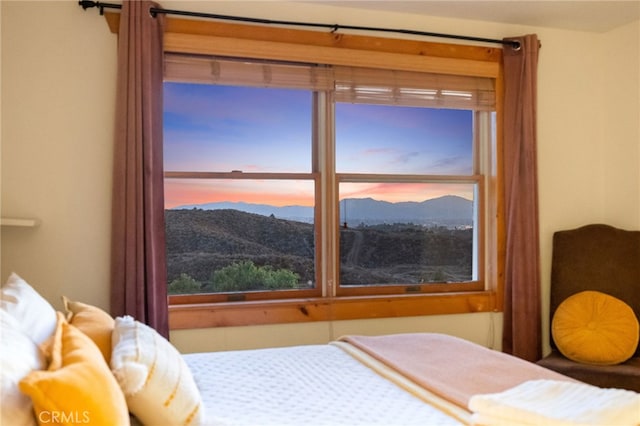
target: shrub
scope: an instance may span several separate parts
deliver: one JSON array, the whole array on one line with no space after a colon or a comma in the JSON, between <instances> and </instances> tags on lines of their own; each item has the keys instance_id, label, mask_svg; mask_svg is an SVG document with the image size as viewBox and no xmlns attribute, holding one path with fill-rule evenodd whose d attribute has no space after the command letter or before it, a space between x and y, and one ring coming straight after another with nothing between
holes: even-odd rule
<instances>
[{"instance_id":1,"label":"shrub","mask_svg":"<svg viewBox=\"0 0 640 426\"><path fill-rule=\"evenodd\" d=\"M168 294L184 294L197 293L201 292L201 287L200 283L187 274L182 272L179 277L170 282L168 286Z\"/></svg>"},{"instance_id":2,"label":"shrub","mask_svg":"<svg viewBox=\"0 0 640 426\"><path fill-rule=\"evenodd\" d=\"M298 274L289 270L283 269L275 270L269 265L258 267L251 261L241 261L222 268L212 273L212 292L230 292L260 290L293 289L297 287L300 278Z\"/></svg>"}]
</instances>

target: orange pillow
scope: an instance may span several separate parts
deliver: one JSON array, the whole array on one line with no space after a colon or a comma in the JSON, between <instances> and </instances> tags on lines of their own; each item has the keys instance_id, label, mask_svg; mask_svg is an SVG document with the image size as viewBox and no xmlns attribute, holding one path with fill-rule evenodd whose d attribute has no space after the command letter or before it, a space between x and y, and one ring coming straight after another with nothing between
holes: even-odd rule
<instances>
[{"instance_id":1,"label":"orange pillow","mask_svg":"<svg viewBox=\"0 0 640 426\"><path fill-rule=\"evenodd\" d=\"M68 322L78 328L90 338L98 347L103 355L107 364L109 365L112 351L112 333L115 326L115 321L108 313L97 307L83 303L70 300L63 296L62 299L67 315Z\"/></svg>"},{"instance_id":2,"label":"orange pillow","mask_svg":"<svg viewBox=\"0 0 640 426\"><path fill-rule=\"evenodd\" d=\"M588 364L603 365L612 365L621 363L633 356L638 345L640 332L638 320L632 308L621 300L607 294L595 291L584 291L570 296L559 305L552 319L552 336L560 352L566 357L574 361Z\"/></svg>"},{"instance_id":3,"label":"orange pillow","mask_svg":"<svg viewBox=\"0 0 640 426\"><path fill-rule=\"evenodd\" d=\"M33 371L20 381L19 386L20 390L31 398L38 422L42 425L49 424L75 425L79 424L94 425L130 425L130 419L124 395L96 345L83 333L73 326L67 323L62 313L58 312L58 321L51 346L51 362L47 371Z\"/></svg>"}]
</instances>

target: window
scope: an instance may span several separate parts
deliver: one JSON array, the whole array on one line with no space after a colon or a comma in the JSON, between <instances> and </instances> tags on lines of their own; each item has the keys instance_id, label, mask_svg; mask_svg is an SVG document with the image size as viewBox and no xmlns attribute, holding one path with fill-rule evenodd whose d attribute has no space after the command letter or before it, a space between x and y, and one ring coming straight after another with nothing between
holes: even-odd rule
<instances>
[{"instance_id":1,"label":"window","mask_svg":"<svg viewBox=\"0 0 640 426\"><path fill-rule=\"evenodd\" d=\"M456 71L451 74L420 72L405 66L394 70L287 58L287 54L239 56L241 49L230 58L222 45L217 52L167 52L165 63L165 190L170 311L174 328L194 326L194 309L201 326L481 311L495 308L499 271L499 205L496 77L499 73ZM203 320L202 309L212 318Z\"/></svg>"},{"instance_id":2,"label":"window","mask_svg":"<svg viewBox=\"0 0 640 426\"><path fill-rule=\"evenodd\" d=\"M470 110L356 103L337 103L336 108L336 164L340 221L340 265L339 294L383 293L447 291L446 287L437 284L458 284L455 288L483 289L471 283L478 281L478 231L477 207L481 200L476 194L480 179L474 172L474 113Z\"/></svg>"},{"instance_id":3,"label":"window","mask_svg":"<svg viewBox=\"0 0 640 426\"><path fill-rule=\"evenodd\" d=\"M312 99L314 95L311 90L168 82L165 86L165 169L168 175L165 185L167 244L167 263L170 294L206 293L219 295L224 300L254 299L318 295L314 222L318 175L311 159L315 158L312 129Z\"/></svg>"}]
</instances>

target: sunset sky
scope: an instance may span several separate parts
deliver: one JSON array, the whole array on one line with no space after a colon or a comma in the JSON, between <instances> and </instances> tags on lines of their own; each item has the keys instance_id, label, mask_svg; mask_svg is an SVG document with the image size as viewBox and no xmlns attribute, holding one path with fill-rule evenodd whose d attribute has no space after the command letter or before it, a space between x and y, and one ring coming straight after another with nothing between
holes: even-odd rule
<instances>
[{"instance_id":1,"label":"sunset sky","mask_svg":"<svg viewBox=\"0 0 640 426\"><path fill-rule=\"evenodd\" d=\"M164 145L165 171L179 171L310 172L311 166L311 92L299 90L269 89L174 83L165 83ZM338 172L350 173L471 174L472 113L468 111L341 103L336 105L336 167ZM182 205L222 201L239 201L277 205L313 205L313 184L309 181L288 181L260 182L252 180L241 180L233 182L170 179L165 182L165 207L170 208ZM340 198L370 197L386 201L418 201L450 194L472 198L470 185L447 186L443 185L389 184L360 184L349 187L346 183L340 187Z\"/></svg>"}]
</instances>

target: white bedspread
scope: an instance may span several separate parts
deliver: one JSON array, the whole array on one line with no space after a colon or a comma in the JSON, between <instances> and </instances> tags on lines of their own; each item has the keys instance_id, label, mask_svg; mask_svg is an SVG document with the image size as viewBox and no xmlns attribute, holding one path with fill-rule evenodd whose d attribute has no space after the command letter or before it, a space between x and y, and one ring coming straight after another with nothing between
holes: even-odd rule
<instances>
[{"instance_id":1,"label":"white bedspread","mask_svg":"<svg viewBox=\"0 0 640 426\"><path fill-rule=\"evenodd\" d=\"M450 417L384 378L334 345L311 345L285 348L188 354L183 356L192 371L206 407L207 423L211 425L293 426L382 425L388 426L399 425L412 426L462 425L459 421Z\"/></svg>"},{"instance_id":2,"label":"white bedspread","mask_svg":"<svg viewBox=\"0 0 640 426\"><path fill-rule=\"evenodd\" d=\"M605 426L640 426L640 394L622 389L604 389L582 383L547 380L530 380L504 392L472 396L468 406L473 413L472 419L476 425L506 426L529 425L562 426L594 425Z\"/></svg>"}]
</instances>

